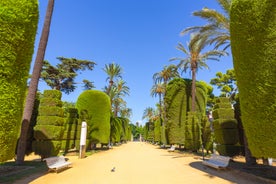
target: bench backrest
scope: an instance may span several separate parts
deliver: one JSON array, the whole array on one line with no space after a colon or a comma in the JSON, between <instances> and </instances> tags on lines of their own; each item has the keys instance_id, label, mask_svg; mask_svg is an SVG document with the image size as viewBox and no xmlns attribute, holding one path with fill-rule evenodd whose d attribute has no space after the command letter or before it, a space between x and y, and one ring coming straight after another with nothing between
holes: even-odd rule
<instances>
[{"instance_id":1,"label":"bench backrest","mask_svg":"<svg viewBox=\"0 0 276 184\"><path fill-rule=\"evenodd\" d=\"M210 160L213 160L218 161L223 163L228 164L228 163L231 158L227 156L221 156L216 154L212 154Z\"/></svg>"},{"instance_id":2,"label":"bench backrest","mask_svg":"<svg viewBox=\"0 0 276 184\"><path fill-rule=\"evenodd\" d=\"M43 159L46 161L46 162L48 166L52 165L59 162L65 162L66 161L64 156L57 156L55 157L51 157Z\"/></svg>"}]
</instances>

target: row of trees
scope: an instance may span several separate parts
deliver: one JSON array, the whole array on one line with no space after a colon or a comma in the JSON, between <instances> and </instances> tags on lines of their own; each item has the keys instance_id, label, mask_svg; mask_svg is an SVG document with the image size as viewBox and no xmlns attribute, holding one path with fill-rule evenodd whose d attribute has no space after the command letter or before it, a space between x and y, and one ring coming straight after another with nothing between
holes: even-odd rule
<instances>
[{"instance_id":1,"label":"row of trees","mask_svg":"<svg viewBox=\"0 0 276 184\"><path fill-rule=\"evenodd\" d=\"M180 64L167 66L160 72L153 75L154 83L151 94L159 96L159 101L158 108L160 121L164 121L163 126L165 126L168 118L165 100L168 80L179 76L176 71L179 69L182 73L190 69L192 76L192 85L191 89L192 103L191 112L196 111L195 107L196 99L196 90L195 86L196 80L196 70L203 68L208 68L205 60L218 60L219 56L226 55L226 50L234 43L233 53L234 57L235 70L228 70L226 74L217 73L216 78L212 79L210 83L217 86L223 91L221 95L230 97L230 100L235 100L234 97L238 91L235 85L236 76L237 74L238 87L243 89L242 94L237 102L241 103L242 120L245 127L245 145L247 145L247 138L248 136L250 150L253 150L253 155L257 157L268 157L274 156L272 153L272 147L266 143L273 144L275 140L272 136L264 136L266 131L274 128L275 116L275 96L273 91L276 85L272 82L275 77L275 71L270 67L275 65L275 58L272 51L275 44L274 27L273 20L275 23L275 2L254 0L254 2L247 0L237 0L232 2L231 0L217 0L224 12L224 14L218 12L218 11L207 8L193 12L194 15L207 20L207 24L203 26L195 26L184 29L181 33L183 35L190 34L190 39L187 50L180 42L176 48L186 54L186 58L172 58L171 61L178 60ZM256 78L256 74L248 72L248 65L255 69L250 70L254 72L257 67L262 75L258 75L258 82L252 79ZM247 163L255 163L253 157L251 157L250 151L246 151L246 158ZM213 50L202 53L205 47L213 44ZM257 118L259 123L263 123L268 124L269 128L263 125L257 126L253 125ZM245 8L250 16L243 16ZM258 59L264 62L261 64L256 64ZM261 41L261 46L252 47ZM231 35L230 32L230 11L231 13ZM249 30L253 27L256 28L253 32ZM261 21L256 24L255 18ZM155 111L148 107L145 112L149 110ZM256 8L262 6L261 10ZM241 39L244 43L240 44ZM222 50L216 50L222 47ZM262 55L266 56L260 59ZM259 136L264 137L262 140ZM258 101L253 98L258 98ZM267 109L264 114L264 109Z\"/></svg>"}]
</instances>

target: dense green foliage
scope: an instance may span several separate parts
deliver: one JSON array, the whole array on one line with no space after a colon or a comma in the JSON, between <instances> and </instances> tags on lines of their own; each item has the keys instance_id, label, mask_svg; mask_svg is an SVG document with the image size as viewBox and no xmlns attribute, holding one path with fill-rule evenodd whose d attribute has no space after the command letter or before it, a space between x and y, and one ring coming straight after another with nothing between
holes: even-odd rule
<instances>
[{"instance_id":1,"label":"dense green foliage","mask_svg":"<svg viewBox=\"0 0 276 184\"><path fill-rule=\"evenodd\" d=\"M0 1L0 72L0 145L1 149L0 154L0 162L14 157L14 152L19 131L22 116L24 99L27 86L27 80L33 53L34 49L34 43L38 21L38 0L6 0L4 1Z\"/></svg>"},{"instance_id":2,"label":"dense green foliage","mask_svg":"<svg viewBox=\"0 0 276 184\"><path fill-rule=\"evenodd\" d=\"M144 138L145 140L150 142L154 142L154 123L152 122L147 122L144 127Z\"/></svg>"},{"instance_id":3,"label":"dense green foliage","mask_svg":"<svg viewBox=\"0 0 276 184\"><path fill-rule=\"evenodd\" d=\"M103 144L107 144L109 143L110 135L110 118L111 110L110 99L104 92L95 90L86 90L79 96L77 101L76 104L80 118L81 121L86 121L88 126L87 139L93 144L101 143Z\"/></svg>"},{"instance_id":4,"label":"dense green foliage","mask_svg":"<svg viewBox=\"0 0 276 184\"><path fill-rule=\"evenodd\" d=\"M127 118L117 117L111 117L111 126L110 139L112 143L126 142L126 141L130 140L131 130L129 124L129 120Z\"/></svg>"},{"instance_id":5,"label":"dense green foliage","mask_svg":"<svg viewBox=\"0 0 276 184\"><path fill-rule=\"evenodd\" d=\"M37 154L39 154L42 158L52 156L56 156L59 152L61 148L61 140L63 136L64 130L63 108L59 105L62 104L61 99L61 92L57 90L45 90L42 98L41 99L42 103L39 107L39 114L37 118L37 123L34 129L34 135L35 141L33 141L33 151Z\"/></svg>"},{"instance_id":6,"label":"dense green foliage","mask_svg":"<svg viewBox=\"0 0 276 184\"><path fill-rule=\"evenodd\" d=\"M154 123L154 142L157 143L161 144L161 137L162 127L160 121L160 119L157 119Z\"/></svg>"},{"instance_id":7,"label":"dense green foliage","mask_svg":"<svg viewBox=\"0 0 276 184\"><path fill-rule=\"evenodd\" d=\"M216 104L213 113L213 117L214 119L213 124L215 141L218 145L217 144L217 149L220 154L223 155L231 156L238 155L241 151L239 144L238 126L236 119L234 119L234 112L232 108L228 97L221 97L216 100Z\"/></svg>"},{"instance_id":8,"label":"dense green foliage","mask_svg":"<svg viewBox=\"0 0 276 184\"><path fill-rule=\"evenodd\" d=\"M62 62L55 67L51 65L48 61L44 61L43 67L42 69L41 78L53 89L61 90L61 91L66 93L67 94L74 91L76 88L76 84L75 79L79 70L83 71L87 69L89 70L93 70L94 66L96 63L92 61L75 59L76 58L71 58L57 57L57 59ZM90 89L94 87L92 83L93 82L91 82L87 80L83 80L84 88L86 89Z\"/></svg>"},{"instance_id":9,"label":"dense green foliage","mask_svg":"<svg viewBox=\"0 0 276 184\"><path fill-rule=\"evenodd\" d=\"M199 148L200 144L200 136L199 132L201 125L201 120L205 115L207 100L207 90L204 84L197 82L196 87L196 108L197 112L196 115L192 115L188 118L187 114L191 109L191 88L192 82L188 79L175 78L168 84L167 91L165 98L165 102L167 105L167 118L168 120L166 126L168 136L168 140L170 144L178 144L182 145L184 144L186 148L195 150Z\"/></svg>"},{"instance_id":10,"label":"dense green foliage","mask_svg":"<svg viewBox=\"0 0 276 184\"><path fill-rule=\"evenodd\" d=\"M77 151L80 147L80 143L81 125L82 121L78 121L78 110L75 108L70 108L68 109L67 110L67 115L64 127L65 130L63 134L62 141L62 149L66 152L71 149L77 149Z\"/></svg>"},{"instance_id":11,"label":"dense green foliage","mask_svg":"<svg viewBox=\"0 0 276 184\"><path fill-rule=\"evenodd\" d=\"M165 101L167 109L167 120L166 127L168 136L168 140L169 144L184 144L185 140L185 123L186 119L187 107L189 106L187 100L187 96L186 89L187 91L187 86L184 80L180 78L172 80L169 84L168 83L165 99Z\"/></svg>"},{"instance_id":12,"label":"dense green foliage","mask_svg":"<svg viewBox=\"0 0 276 184\"><path fill-rule=\"evenodd\" d=\"M243 125L248 139L248 144L253 156L258 157L276 157L276 147L271 145L276 145L276 140L275 136L276 128L276 92L276 59L275 55L276 45L276 0L233 0L232 3L230 18L231 18L230 28L231 38L231 44L234 62L234 67L237 79L237 85L239 89L239 94Z\"/></svg>"}]
</instances>

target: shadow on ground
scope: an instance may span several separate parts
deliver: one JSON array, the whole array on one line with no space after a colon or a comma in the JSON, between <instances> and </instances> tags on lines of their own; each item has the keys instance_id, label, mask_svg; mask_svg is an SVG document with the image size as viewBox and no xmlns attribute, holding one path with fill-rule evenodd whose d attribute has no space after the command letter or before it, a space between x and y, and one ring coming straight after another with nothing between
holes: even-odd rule
<instances>
[{"instance_id":1,"label":"shadow on ground","mask_svg":"<svg viewBox=\"0 0 276 184\"><path fill-rule=\"evenodd\" d=\"M201 161L197 161L199 162L193 162L189 164L190 166L194 168L202 171L206 173L206 177L207 176L211 178L218 177L229 181L233 183L241 184L248 183L252 183L253 181L258 183L265 184L271 184L276 183L276 181L271 180L264 178L259 177L254 175L250 173L243 172L230 166L229 168L223 169L217 169L213 168L203 165Z\"/></svg>"}]
</instances>

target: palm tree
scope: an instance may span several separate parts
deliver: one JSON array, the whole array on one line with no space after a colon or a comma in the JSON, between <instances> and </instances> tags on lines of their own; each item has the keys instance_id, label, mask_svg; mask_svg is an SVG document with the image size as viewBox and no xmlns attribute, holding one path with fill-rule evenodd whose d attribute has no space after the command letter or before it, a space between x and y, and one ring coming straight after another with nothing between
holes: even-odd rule
<instances>
[{"instance_id":1,"label":"palm tree","mask_svg":"<svg viewBox=\"0 0 276 184\"><path fill-rule=\"evenodd\" d=\"M125 108L121 108L120 111L120 117L124 118L128 118L129 119L132 115L132 109L131 108L123 107Z\"/></svg>"},{"instance_id":2,"label":"palm tree","mask_svg":"<svg viewBox=\"0 0 276 184\"><path fill-rule=\"evenodd\" d=\"M205 46L209 44L207 36L206 36L198 34L194 35L191 35L191 38L188 44L188 50L180 43L178 44L177 49L183 52L187 57L183 58L173 58L170 60L178 60L180 61L178 65L177 66L183 71L181 72L186 72L189 67L192 73L192 106L191 111L194 112L195 110L195 106L196 86L196 73L199 68L203 68L203 67L208 69L208 65L204 62L207 60L220 60L216 57L219 56L225 55L224 51L213 50L205 52L206 53L201 53L205 47Z\"/></svg>"},{"instance_id":3,"label":"palm tree","mask_svg":"<svg viewBox=\"0 0 276 184\"><path fill-rule=\"evenodd\" d=\"M160 113L159 112L160 118L160 122L161 120L162 111L161 108L163 107L162 102L162 96L164 96L165 91L165 87L164 83L157 83L156 85L155 83L151 89L151 96L157 96L159 97Z\"/></svg>"},{"instance_id":4,"label":"palm tree","mask_svg":"<svg viewBox=\"0 0 276 184\"><path fill-rule=\"evenodd\" d=\"M150 107L148 107L144 110L142 119L146 119L150 122L153 122L156 118L156 110L155 112L154 108Z\"/></svg>"},{"instance_id":5,"label":"palm tree","mask_svg":"<svg viewBox=\"0 0 276 184\"><path fill-rule=\"evenodd\" d=\"M204 19L207 20L208 24L203 26L197 26L189 27L185 29L181 32L182 36L184 34L198 32L201 34L207 35L211 44L214 43L215 45L215 49L223 45L225 45L224 49L222 50L226 50L229 46L230 48L230 17L229 19L230 12L231 0L217 0L219 4L224 11L224 14L217 11L213 9L206 8L206 7L201 10L193 12L193 15Z\"/></svg>"},{"instance_id":6,"label":"palm tree","mask_svg":"<svg viewBox=\"0 0 276 184\"><path fill-rule=\"evenodd\" d=\"M49 33L50 33L50 26L53 12L54 8L54 0L49 0L46 15L40 40L37 55L35 61L34 67L30 84L23 114L20 136L17 149L17 156L16 163L20 165L21 164L23 164L25 155L26 145L27 135L29 127L35 99L41 71L43 64L44 57L47 45Z\"/></svg>"},{"instance_id":7,"label":"palm tree","mask_svg":"<svg viewBox=\"0 0 276 184\"><path fill-rule=\"evenodd\" d=\"M121 79L112 85L109 90L109 95L111 103L111 106L113 110L114 117L117 117L118 112L119 112L121 107L126 105L126 102L122 99L127 95L129 95L129 88L130 87L126 86L126 82ZM108 86L107 88L106 86L104 91L106 91L108 90Z\"/></svg>"},{"instance_id":8,"label":"palm tree","mask_svg":"<svg viewBox=\"0 0 276 184\"><path fill-rule=\"evenodd\" d=\"M122 73L122 68L117 64L112 63L104 66L106 67L103 69L106 73L108 76L106 80L109 80L109 85L106 90L106 93L109 95L111 89L114 83L114 81L116 78L120 78L121 80L122 76L121 77Z\"/></svg>"}]
</instances>

